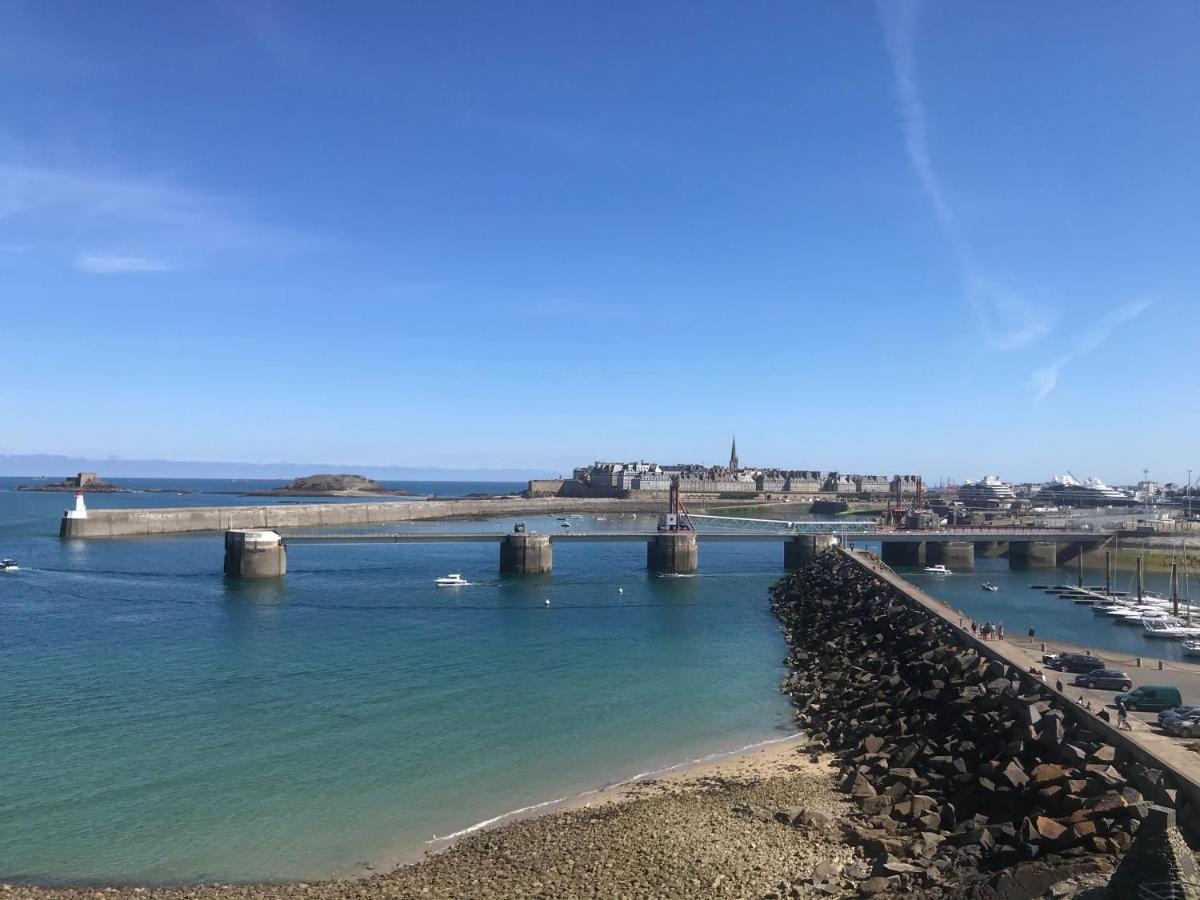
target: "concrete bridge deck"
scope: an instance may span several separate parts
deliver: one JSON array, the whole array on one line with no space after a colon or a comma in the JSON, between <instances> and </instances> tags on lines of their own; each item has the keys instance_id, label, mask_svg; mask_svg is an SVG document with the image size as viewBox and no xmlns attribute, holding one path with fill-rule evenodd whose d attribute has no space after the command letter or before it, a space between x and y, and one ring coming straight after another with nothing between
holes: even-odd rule
<instances>
[{"instance_id":1,"label":"concrete bridge deck","mask_svg":"<svg viewBox=\"0 0 1200 900\"><path fill-rule=\"evenodd\" d=\"M1004 542L1015 565L1057 566L1060 545L1100 544L1106 535L1047 529L920 531L841 530L838 523L829 523L825 533L799 532L791 528L750 531L557 531L550 534L521 530L506 532L401 531L286 533L257 529L226 531L225 573L242 577L279 577L286 572L287 544L498 543L501 572L515 574L546 574L552 571L553 545L611 542L645 542L648 568L662 574L694 573L698 568L698 544L718 542L746 543L781 542L785 569L804 566L817 553L841 540L846 543L880 543L885 561L909 564L940 563L957 570L973 569L976 543L982 543L986 553Z\"/></svg>"},{"instance_id":2,"label":"concrete bridge deck","mask_svg":"<svg viewBox=\"0 0 1200 900\"><path fill-rule=\"evenodd\" d=\"M820 523L830 525L827 531L801 533L793 530L761 531L698 531L694 533L697 542L773 542L794 540L820 533L842 538L849 542L869 542L913 544L935 542L967 542L982 541L1067 543L1103 541L1108 536L1089 532L1055 530L957 531L891 531L838 529L838 523ZM506 532L372 532L350 533L295 533L279 531L288 544L311 543L394 543L503 542L510 534ZM540 533L552 543L575 543L617 541L644 542L655 539L664 533L656 531L565 531Z\"/></svg>"}]
</instances>

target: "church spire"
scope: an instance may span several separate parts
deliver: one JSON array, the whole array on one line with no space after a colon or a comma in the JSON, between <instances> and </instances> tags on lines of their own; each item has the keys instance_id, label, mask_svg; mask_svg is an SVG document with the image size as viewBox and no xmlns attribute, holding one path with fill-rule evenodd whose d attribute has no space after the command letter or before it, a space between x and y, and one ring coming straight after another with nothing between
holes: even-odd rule
<instances>
[{"instance_id":1,"label":"church spire","mask_svg":"<svg viewBox=\"0 0 1200 900\"><path fill-rule=\"evenodd\" d=\"M734 436L732 442L729 469L733 472L737 472L739 469L739 463L736 445L736 436Z\"/></svg>"}]
</instances>

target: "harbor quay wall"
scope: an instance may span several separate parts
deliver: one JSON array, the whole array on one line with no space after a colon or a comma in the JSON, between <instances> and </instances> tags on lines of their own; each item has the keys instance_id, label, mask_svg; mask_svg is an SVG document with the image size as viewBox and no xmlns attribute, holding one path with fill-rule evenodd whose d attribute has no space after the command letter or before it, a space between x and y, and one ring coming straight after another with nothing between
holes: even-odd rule
<instances>
[{"instance_id":1,"label":"harbor quay wall","mask_svg":"<svg viewBox=\"0 0 1200 900\"><path fill-rule=\"evenodd\" d=\"M569 499L548 497L524 499L483 499L292 504L187 508L89 509L86 518L62 518L59 537L74 539L125 537L186 533L221 532L244 529L306 528L400 523L436 519L537 515L568 512L603 513L660 512L662 502L607 499Z\"/></svg>"},{"instance_id":2,"label":"harbor quay wall","mask_svg":"<svg viewBox=\"0 0 1200 900\"><path fill-rule=\"evenodd\" d=\"M1022 688L1050 693L1062 699L1058 707L1071 722L1126 754L1129 759L1148 768L1161 770L1168 775L1170 785L1177 793L1175 804L1180 823L1193 835L1200 836L1200 758L1193 764L1181 764L1177 759L1165 759L1137 741L1135 732L1120 730L1074 702L1067 694L1061 693L1028 673L1029 660L1018 650L1008 647L1004 641L985 641L971 634L968 627L959 627L960 616L956 610L926 593L894 573L872 555L839 547L836 551L876 579L892 587L911 605L941 620L958 645L973 650L983 657L1021 673Z\"/></svg>"}]
</instances>

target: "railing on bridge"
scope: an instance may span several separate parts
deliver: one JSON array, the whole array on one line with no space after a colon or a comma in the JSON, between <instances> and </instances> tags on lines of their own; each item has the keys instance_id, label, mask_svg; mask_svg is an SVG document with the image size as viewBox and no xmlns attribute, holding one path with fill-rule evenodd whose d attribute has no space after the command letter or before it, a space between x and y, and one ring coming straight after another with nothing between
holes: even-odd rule
<instances>
[{"instance_id":1,"label":"railing on bridge","mask_svg":"<svg viewBox=\"0 0 1200 900\"><path fill-rule=\"evenodd\" d=\"M691 518L696 524L699 531L709 530L699 526L711 525L713 530L729 531L733 530L781 532L786 531L798 534L846 534L875 533L881 529L875 520L849 519L838 521L819 521L764 519L691 514Z\"/></svg>"}]
</instances>

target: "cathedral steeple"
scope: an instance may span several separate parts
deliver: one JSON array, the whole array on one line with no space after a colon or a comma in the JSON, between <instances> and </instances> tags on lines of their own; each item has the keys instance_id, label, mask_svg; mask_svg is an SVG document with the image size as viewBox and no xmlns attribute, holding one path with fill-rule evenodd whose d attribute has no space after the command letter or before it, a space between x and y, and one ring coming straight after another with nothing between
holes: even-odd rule
<instances>
[{"instance_id":1,"label":"cathedral steeple","mask_svg":"<svg viewBox=\"0 0 1200 900\"><path fill-rule=\"evenodd\" d=\"M736 436L734 436L732 443L730 460L729 465L729 469L733 472L737 472L739 469L739 463L736 445Z\"/></svg>"}]
</instances>

